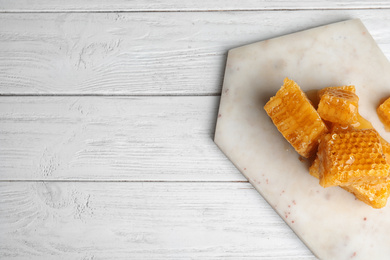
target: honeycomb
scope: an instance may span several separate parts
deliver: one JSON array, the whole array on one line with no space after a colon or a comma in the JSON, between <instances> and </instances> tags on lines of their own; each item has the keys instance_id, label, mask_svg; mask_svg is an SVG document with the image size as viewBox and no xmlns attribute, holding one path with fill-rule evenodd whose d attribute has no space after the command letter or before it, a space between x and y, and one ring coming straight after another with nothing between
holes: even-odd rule
<instances>
[{"instance_id":1,"label":"honeycomb","mask_svg":"<svg viewBox=\"0 0 390 260\"><path fill-rule=\"evenodd\" d=\"M345 190L355 195L355 197L369 205L375 208L381 208L385 206L387 202L387 200L390 195L390 181L386 181L386 182L378 184L365 184L367 183L359 184L353 184L345 186L340 186ZM316 157L309 169L309 173L313 176L319 179L319 173L320 161L318 157Z\"/></svg>"},{"instance_id":2,"label":"honeycomb","mask_svg":"<svg viewBox=\"0 0 390 260\"><path fill-rule=\"evenodd\" d=\"M356 129L374 129L374 128L370 122L364 118L359 114L358 115L358 123L353 125L352 127ZM384 139L379 135L378 134L382 147L383 153L385 157L388 164L390 164L390 144ZM345 126L341 127L339 124L338 128L337 126L333 126L333 129L337 128L339 129L347 128Z\"/></svg>"},{"instance_id":3,"label":"honeycomb","mask_svg":"<svg viewBox=\"0 0 390 260\"><path fill-rule=\"evenodd\" d=\"M389 197L390 193L390 183L388 180L387 182L379 184L369 184L365 183L360 185L355 185L345 186L342 188L354 194L356 198L375 208L381 208L385 206Z\"/></svg>"},{"instance_id":4,"label":"honeycomb","mask_svg":"<svg viewBox=\"0 0 390 260\"><path fill-rule=\"evenodd\" d=\"M383 102L377 109L377 114L379 118L384 125L386 131L390 131L390 98L389 98Z\"/></svg>"},{"instance_id":5,"label":"honeycomb","mask_svg":"<svg viewBox=\"0 0 390 260\"><path fill-rule=\"evenodd\" d=\"M339 88L329 88L319 93L321 97L317 110L321 118L325 120L333 123L346 124L354 124L358 122L358 103L359 99L357 95L351 91Z\"/></svg>"},{"instance_id":6,"label":"honeycomb","mask_svg":"<svg viewBox=\"0 0 390 260\"><path fill-rule=\"evenodd\" d=\"M320 99L318 103L317 115L312 112L313 108L305 95L296 83L285 78L284 85L270 101L264 107L278 129L302 156L309 157L317 150L317 155L309 169L309 173L318 179L322 187L338 186L351 193L358 199L375 208L381 208L385 206L390 195L390 144L377 133L370 122L362 117L358 112L358 103L359 99L356 94L355 86L328 87L316 92L311 93ZM390 131L390 98L377 108L378 115L385 125L387 131Z\"/></svg>"},{"instance_id":7,"label":"honeycomb","mask_svg":"<svg viewBox=\"0 0 390 260\"><path fill-rule=\"evenodd\" d=\"M322 135L327 132L327 128L317 112L311 104L305 94L295 82L287 78L286 78L283 85L273 98L272 96L271 98L264 107L265 110L270 117L277 128L286 139L300 155L307 158L314 155L318 146L318 142Z\"/></svg>"},{"instance_id":8,"label":"honeycomb","mask_svg":"<svg viewBox=\"0 0 390 260\"><path fill-rule=\"evenodd\" d=\"M348 129L344 131L334 131L324 136L318 149L318 155L320 162L319 173L320 185L324 187L335 186L339 185L344 186L354 184L362 184L364 183L377 184L385 182L389 176L390 165L387 162L383 152L380 137L374 129Z\"/></svg>"},{"instance_id":9,"label":"honeycomb","mask_svg":"<svg viewBox=\"0 0 390 260\"><path fill-rule=\"evenodd\" d=\"M353 125L352 127L356 129L374 129L373 125L359 114L358 115L358 123ZM382 147L383 153L385 157L388 164L390 164L390 144L384 139L379 135L378 134ZM345 128L345 126L343 127L338 126L339 129Z\"/></svg>"}]
</instances>

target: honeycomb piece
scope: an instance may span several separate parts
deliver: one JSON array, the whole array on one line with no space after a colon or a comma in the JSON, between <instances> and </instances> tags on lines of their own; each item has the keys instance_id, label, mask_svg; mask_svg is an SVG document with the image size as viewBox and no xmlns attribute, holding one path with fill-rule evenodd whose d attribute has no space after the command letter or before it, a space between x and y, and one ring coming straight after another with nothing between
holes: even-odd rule
<instances>
[{"instance_id":1,"label":"honeycomb piece","mask_svg":"<svg viewBox=\"0 0 390 260\"><path fill-rule=\"evenodd\" d=\"M359 185L352 185L341 187L344 189L352 193L360 200L373 207L374 208L383 208L386 204L390 194L390 183L388 180L387 182L378 184L366 184L366 183Z\"/></svg>"},{"instance_id":2,"label":"honeycomb piece","mask_svg":"<svg viewBox=\"0 0 390 260\"><path fill-rule=\"evenodd\" d=\"M359 184L353 184L340 187L347 191L353 193L355 197L374 208L381 208L385 206L390 195L390 181L386 181L388 182L377 184L365 184L367 183ZM319 173L320 161L318 157L316 157L309 169L309 173L314 177L319 178Z\"/></svg>"},{"instance_id":3,"label":"honeycomb piece","mask_svg":"<svg viewBox=\"0 0 390 260\"><path fill-rule=\"evenodd\" d=\"M355 129L373 129L373 127L371 123L360 115L359 113L358 116L358 123L354 125L350 125L332 124L329 125L330 132L339 131L347 131ZM384 139L379 135L380 142L382 146L382 150L385 157L387 163L390 164L390 144Z\"/></svg>"},{"instance_id":4,"label":"honeycomb piece","mask_svg":"<svg viewBox=\"0 0 390 260\"><path fill-rule=\"evenodd\" d=\"M357 95L350 91L342 89L332 88L328 88L327 90L323 91L318 106L317 110L322 119L335 123L344 124L354 124L358 122L358 103L359 99Z\"/></svg>"},{"instance_id":5,"label":"honeycomb piece","mask_svg":"<svg viewBox=\"0 0 390 260\"><path fill-rule=\"evenodd\" d=\"M354 128L359 129L372 129L374 128L370 122L364 118L359 114L358 115L358 123L355 125L353 125ZM385 157L388 164L390 164L390 144L378 134L382 147L383 153Z\"/></svg>"},{"instance_id":6,"label":"honeycomb piece","mask_svg":"<svg viewBox=\"0 0 390 260\"><path fill-rule=\"evenodd\" d=\"M265 110L281 133L300 155L307 158L314 154L318 146L318 142L322 135L326 133L327 129L324 123L308 99L305 94L295 82L287 78L286 77L284 84L274 97L271 98L264 107Z\"/></svg>"},{"instance_id":7,"label":"honeycomb piece","mask_svg":"<svg viewBox=\"0 0 390 260\"><path fill-rule=\"evenodd\" d=\"M337 90L343 90L348 91L354 93L356 93L356 89L354 85L344 85L346 86L329 87L324 88L318 91L318 96L321 98L324 93L328 91Z\"/></svg>"},{"instance_id":8,"label":"honeycomb piece","mask_svg":"<svg viewBox=\"0 0 390 260\"><path fill-rule=\"evenodd\" d=\"M385 130L389 132L390 130L390 98L389 98L383 102L377 109L377 114L382 123L384 124Z\"/></svg>"},{"instance_id":9,"label":"honeycomb piece","mask_svg":"<svg viewBox=\"0 0 390 260\"><path fill-rule=\"evenodd\" d=\"M389 175L390 166L387 162L382 150L382 146L379 135L374 129L366 129L362 130L354 129L348 129L344 131L334 131L325 135L320 144L318 151L318 156L320 160L319 175L321 186L326 187L339 185L344 186L346 185L367 183L376 184L385 182Z\"/></svg>"}]
</instances>

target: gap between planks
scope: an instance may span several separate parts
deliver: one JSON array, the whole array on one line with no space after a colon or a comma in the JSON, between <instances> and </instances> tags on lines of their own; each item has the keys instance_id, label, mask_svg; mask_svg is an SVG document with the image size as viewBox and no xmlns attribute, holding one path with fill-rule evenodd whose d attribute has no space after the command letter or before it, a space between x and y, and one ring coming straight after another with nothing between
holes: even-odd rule
<instances>
[{"instance_id":1,"label":"gap between planks","mask_svg":"<svg viewBox=\"0 0 390 260\"><path fill-rule=\"evenodd\" d=\"M19 10L0 10L0 14L5 14L9 13L16 14L34 14L38 13L43 14L48 13L46 14L69 13L81 13L79 14L88 13L201 13L224 12L261 12L265 11L269 12L290 11L294 12L297 11L330 11L335 10L339 11L346 10L386 10L390 9L389 7L344 7L346 8L338 7L330 7L326 8L269 8L247 9L221 9L199 10L195 9L181 10L172 9L162 10L147 10L143 9L127 10L49 10L25 10L27 11Z\"/></svg>"},{"instance_id":2,"label":"gap between planks","mask_svg":"<svg viewBox=\"0 0 390 260\"><path fill-rule=\"evenodd\" d=\"M62 183L80 182L87 183L105 183L103 182L110 183L203 183L222 183L220 184L227 183L248 183L250 182L246 180L240 181L239 180L233 181L218 181L198 180L191 181L173 180L82 180L78 179L64 180L50 180L42 179L32 180L24 179L22 180L0 180L0 183L13 182L24 182L28 183L41 182Z\"/></svg>"},{"instance_id":3,"label":"gap between planks","mask_svg":"<svg viewBox=\"0 0 390 260\"><path fill-rule=\"evenodd\" d=\"M217 92L219 93L188 93L182 94L178 93L166 94L159 94L155 93L147 94L107 94L103 93L89 94L74 93L68 94L69 93L64 94L60 93L56 94L48 94L44 93L40 94L30 93L24 93L20 94L16 93L8 94L7 93L3 94L0 93L0 97L198 97L217 96L221 96L221 92ZM222 85L221 88L222 90Z\"/></svg>"}]
</instances>

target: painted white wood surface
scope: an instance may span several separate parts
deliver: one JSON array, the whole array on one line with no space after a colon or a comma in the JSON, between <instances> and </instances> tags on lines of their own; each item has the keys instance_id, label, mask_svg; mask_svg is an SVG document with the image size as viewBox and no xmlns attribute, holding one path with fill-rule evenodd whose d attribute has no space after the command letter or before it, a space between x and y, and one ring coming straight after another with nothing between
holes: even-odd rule
<instances>
[{"instance_id":1,"label":"painted white wood surface","mask_svg":"<svg viewBox=\"0 0 390 260\"><path fill-rule=\"evenodd\" d=\"M0 18L0 94L52 94L157 95L209 95L219 94L221 89L227 50L238 46L325 24L353 18L360 18L366 26L385 54L390 58L390 9L376 10L337 10L291 11L227 12L193 12L107 13L1 14Z\"/></svg>"},{"instance_id":2,"label":"painted white wood surface","mask_svg":"<svg viewBox=\"0 0 390 260\"><path fill-rule=\"evenodd\" d=\"M348 0L339 1L335 0L319 0L321 1L309 0L285 1L281 0L269 1L265 0L253 1L249 0L233 1L227 1L219 0L213 1L201 0L197 1L185 0L184 1L176 0L165 1L141 0L130 1L126 0L114 0L110 1L98 0L67 0L69 1L53 0L49 1L45 0L37 0L33 1L25 0L0 0L0 10L9 12L32 11L57 11L61 12L66 11L178 11L193 11L202 10L206 11L215 10L223 11L228 10L263 10L286 9L294 10L299 9L347 9L376 8L390 8L390 3L385 0L380 1Z\"/></svg>"},{"instance_id":3,"label":"painted white wood surface","mask_svg":"<svg viewBox=\"0 0 390 260\"><path fill-rule=\"evenodd\" d=\"M95 182L1 182L0 187L0 258L35 259L211 259L239 258L244 259L314 259L308 249L297 239L295 235L248 183L165 183L133 183L123 182L117 183Z\"/></svg>"},{"instance_id":4,"label":"painted white wood surface","mask_svg":"<svg viewBox=\"0 0 390 260\"><path fill-rule=\"evenodd\" d=\"M0 0L0 96L0 115L0 259L168 259L183 258L224 259L228 258L275 259L314 259L311 253L214 145L212 141L227 50L237 46L325 24L353 18L361 18L386 55L390 58L389 1L176 1L115 1L56 0L50 1Z\"/></svg>"},{"instance_id":5,"label":"painted white wood surface","mask_svg":"<svg viewBox=\"0 0 390 260\"><path fill-rule=\"evenodd\" d=\"M0 180L89 180L174 181L242 181L246 180L226 158L213 142L214 133L220 97L209 96L183 97L44 97L16 97L0 97Z\"/></svg>"}]
</instances>

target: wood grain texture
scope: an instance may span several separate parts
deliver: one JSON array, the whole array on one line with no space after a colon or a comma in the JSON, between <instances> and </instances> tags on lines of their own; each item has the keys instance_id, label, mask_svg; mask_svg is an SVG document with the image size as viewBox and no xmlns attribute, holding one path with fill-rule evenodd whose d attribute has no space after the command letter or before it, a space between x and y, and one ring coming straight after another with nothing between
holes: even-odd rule
<instances>
[{"instance_id":1,"label":"wood grain texture","mask_svg":"<svg viewBox=\"0 0 390 260\"><path fill-rule=\"evenodd\" d=\"M342 1L328 0L323 0L319 1L311 0L285 1L281 0L269 1L265 0L253 1L248 0L238 1L221 1L223 0L211 1L202 0L200 1L192 1L188 0L182 1L177 0L163 1L141 0L132 1L120 0L105 1L101 0L70 0L66 1L56 0L49 1L45 0L27 1L29 0L0 0L0 10L4 12L38 11L125 11L129 12L140 11L197 11L202 10L206 11L215 10L219 11L232 10L264 10L287 9L293 10L300 9L321 9L378 8L390 8L390 3L387 1L366 1L346 0Z\"/></svg>"},{"instance_id":2,"label":"wood grain texture","mask_svg":"<svg viewBox=\"0 0 390 260\"><path fill-rule=\"evenodd\" d=\"M247 1L165 1L85 0L53 1L0 0L0 95L11 95L0 97L0 259L207 259L315 259L313 255L212 142L219 101L218 95L221 90L227 50L238 46L325 24L360 17L386 55L390 58L389 1ZM101 97L84 95L141 95L137 97ZM52 96L12 96L12 95L54 95Z\"/></svg>"},{"instance_id":3,"label":"wood grain texture","mask_svg":"<svg viewBox=\"0 0 390 260\"><path fill-rule=\"evenodd\" d=\"M41 94L98 95L211 95L220 94L227 51L234 47L330 23L353 18L360 18L364 23L385 54L390 58L390 20L389 11L385 9L371 10L339 10L291 11L224 12L124 13L84 13L73 14L65 13L43 14L0 14L0 88L0 94L11 95Z\"/></svg>"},{"instance_id":4,"label":"wood grain texture","mask_svg":"<svg viewBox=\"0 0 390 260\"><path fill-rule=\"evenodd\" d=\"M0 258L5 259L174 259L225 259L229 258L252 259L316 259L282 220L248 183L88 183L0 182Z\"/></svg>"},{"instance_id":5,"label":"wood grain texture","mask_svg":"<svg viewBox=\"0 0 390 260\"><path fill-rule=\"evenodd\" d=\"M0 97L0 180L105 180L158 181L162 180L185 181L245 181L245 179L226 158L213 142L214 133L220 97Z\"/></svg>"}]
</instances>

